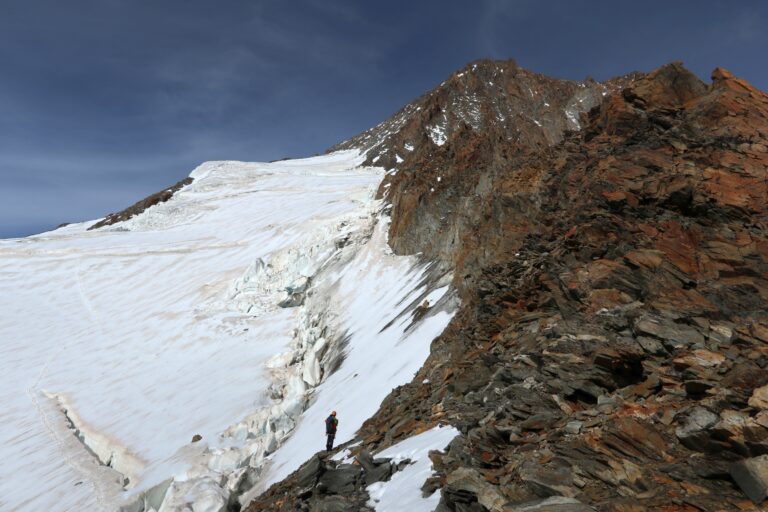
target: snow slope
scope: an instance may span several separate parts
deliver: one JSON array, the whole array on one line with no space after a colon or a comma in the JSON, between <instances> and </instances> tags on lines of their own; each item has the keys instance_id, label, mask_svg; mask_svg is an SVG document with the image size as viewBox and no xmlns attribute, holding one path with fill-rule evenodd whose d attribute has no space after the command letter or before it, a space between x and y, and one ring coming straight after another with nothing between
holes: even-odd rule
<instances>
[{"instance_id":1,"label":"snow slope","mask_svg":"<svg viewBox=\"0 0 768 512\"><path fill-rule=\"evenodd\" d=\"M388 255L383 224L376 227L380 205L372 197L382 175L380 169L361 168L358 152L348 151L307 159L266 164L206 162L192 173L195 181L165 202L126 222L90 232L84 222L27 239L0 240L0 394L4 413L0 426L0 510L113 510L117 508L179 510L194 501L196 510L216 510L233 494L257 482L264 456L271 453L287 472L302 462L306 451L279 445L297 425L302 442L315 443L309 426L333 404L342 418L342 436L351 434L393 386L409 379L427 355L429 343L447 323L451 309L431 312L411 329L417 338L404 337L407 314L377 336L370 333L405 310L409 302L434 292L425 280L426 268L412 259ZM362 358L379 381L365 408L358 409L355 399L336 400ZM365 348L367 342L406 346L391 369L382 347ZM298 307L280 308L287 287L305 302ZM306 422L299 418L310 399ZM203 441L190 443L196 433Z\"/></svg>"},{"instance_id":2,"label":"snow slope","mask_svg":"<svg viewBox=\"0 0 768 512\"><path fill-rule=\"evenodd\" d=\"M324 420L332 410L337 410L339 423L336 444L347 442L367 419L376 412L380 404L393 388L410 381L429 355L430 343L447 325L454 311L447 286L436 288L429 293L425 283L429 281L425 266L416 264L415 258L392 256L386 243L386 225L380 221L368 243L356 254L354 259L330 270L317 287L319 297L333 297L332 302L320 304L320 308L338 317L331 322L349 337L345 360L342 366L317 388L315 400L302 416L300 423L285 445L272 456L268 469L256 490L262 490L285 477L297 468L297 462L305 461L325 445ZM413 312L426 298L433 307L422 321L413 324Z\"/></svg>"}]
</instances>

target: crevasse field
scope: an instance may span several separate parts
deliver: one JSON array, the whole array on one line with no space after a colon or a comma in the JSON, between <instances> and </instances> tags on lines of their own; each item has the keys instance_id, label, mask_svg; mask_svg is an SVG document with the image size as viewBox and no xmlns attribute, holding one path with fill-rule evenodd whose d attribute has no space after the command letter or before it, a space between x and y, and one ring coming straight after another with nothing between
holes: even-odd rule
<instances>
[{"instance_id":1,"label":"crevasse field","mask_svg":"<svg viewBox=\"0 0 768 512\"><path fill-rule=\"evenodd\" d=\"M414 258L393 256L387 247L387 210L373 197L384 170L360 167L362 158L353 150L313 158L272 163L210 162L192 172L193 182L167 201L126 222L88 232L86 222L32 237L0 241L0 510L179 510L216 511L286 476L324 445L323 419L332 408L340 413L338 444L350 439L393 387L409 381L428 356L430 342L445 328L455 307L445 276L436 276ZM413 311L426 297L433 306L421 321L414 321ZM387 504L383 488L375 499ZM423 499L423 511L435 505ZM436 443L446 443L447 431ZM288 298L292 307L279 307Z\"/></svg>"}]
</instances>

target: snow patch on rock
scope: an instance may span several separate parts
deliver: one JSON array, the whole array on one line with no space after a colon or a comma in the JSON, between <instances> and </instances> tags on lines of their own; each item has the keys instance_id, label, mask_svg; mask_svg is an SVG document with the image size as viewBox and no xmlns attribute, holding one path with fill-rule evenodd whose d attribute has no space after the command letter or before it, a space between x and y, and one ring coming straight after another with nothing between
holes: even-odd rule
<instances>
[{"instance_id":1,"label":"snow patch on rock","mask_svg":"<svg viewBox=\"0 0 768 512\"><path fill-rule=\"evenodd\" d=\"M438 505L441 493L437 491L425 499L422 495L421 488L425 482L433 473L432 464L428 456L429 452L433 450L443 451L454 438L460 434L455 428L439 426L404 440L374 455L381 458L391 458L393 465L407 459L413 462L400 471L395 473L389 481L375 483L367 487L370 498L368 506L372 507L378 512L398 512L406 510L410 512L432 512Z\"/></svg>"}]
</instances>

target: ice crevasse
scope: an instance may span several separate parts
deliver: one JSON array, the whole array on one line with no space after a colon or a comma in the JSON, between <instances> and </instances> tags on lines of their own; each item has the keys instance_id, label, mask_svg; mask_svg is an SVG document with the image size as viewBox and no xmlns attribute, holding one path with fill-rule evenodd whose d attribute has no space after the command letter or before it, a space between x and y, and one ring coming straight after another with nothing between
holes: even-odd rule
<instances>
[{"instance_id":1,"label":"ice crevasse","mask_svg":"<svg viewBox=\"0 0 768 512\"><path fill-rule=\"evenodd\" d=\"M448 284L451 277L414 257L393 256L387 245L387 216L374 195L384 170L360 166L364 158L352 150L306 159L272 163L208 162L192 172L192 184L128 221L88 232L85 222L28 238L0 240L0 395L5 409L0 428L0 510L221 510L234 500L243 500L288 474L324 445L322 421L330 409L338 410L341 421L337 442L349 439L394 387L409 381L427 357L431 341L443 331L457 305ZM432 305L426 316L412 314L427 297Z\"/></svg>"}]
</instances>

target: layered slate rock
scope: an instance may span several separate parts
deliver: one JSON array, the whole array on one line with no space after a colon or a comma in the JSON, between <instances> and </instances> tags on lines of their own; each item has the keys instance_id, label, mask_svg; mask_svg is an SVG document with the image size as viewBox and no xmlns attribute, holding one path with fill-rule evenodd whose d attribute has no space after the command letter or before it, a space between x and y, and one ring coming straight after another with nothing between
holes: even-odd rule
<instances>
[{"instance_id":1,"label":"layered slate rock","mask_svg":"<svg viewBox=\"0 0 768 512\"><path fill-rule=\"evenodd\" d=\"M409 128L391 128L387 140L407 140L414 146L382 184L381 192L392 204L391 244L397 252L423 254L453 268L462 307L444 333L433 343L430 357L411 383L395 389L357 435L366 449L378 450L440 422L451 424L461 432L445 453L431 456L436 473L427 485L441 491L441 510L585 510L616 511L761 510L765 496L764 462L768 449L768 217L768 96L722 69L714 70L711 84L704 83L677 62L645 75L634 75L606 92L576 125L533 143L515 139L500 125L455 127L442 142L408 139ZM288 480L268 492L269 511L313 504L294 495ZM562 98L573 92L564 84Z\"/></svg>"},{"instance_id":2,"label":"layered slate rock","mask_svg":"<svg viewBox=\"0 0 768 512\"><path fill-rule=\"evenodd\" d=\"M768 496L768 455L762 455L762 456L741 461L733 465L731 469L731 474L736 482L749 497L756 503L762 503Z\"/></svg>"}]
</instances>

